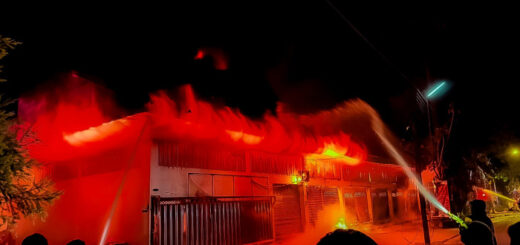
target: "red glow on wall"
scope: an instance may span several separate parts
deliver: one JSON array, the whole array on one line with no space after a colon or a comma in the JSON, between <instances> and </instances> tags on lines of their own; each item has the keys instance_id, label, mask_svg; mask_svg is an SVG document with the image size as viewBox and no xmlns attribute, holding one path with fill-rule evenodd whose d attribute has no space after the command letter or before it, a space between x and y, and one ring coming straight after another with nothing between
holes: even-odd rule
<instances>
[{"instance_id":1,"label":"red glow on wall","mask_svg":"<svg viewBox=\"0 0 520 245\"><path fill-rule=\"evenodd\" d=\"M32 129L35 141L27 146L30 155L41 163L40 174L53 180L56 184L56 188L64 192L47 211L49 215L44 221L30 218L22 220L16 229L19 238L34 232L44 233L51 243L64 244L74 238L81 238L89 244L97 244L105 221L124 172L127 171L130 180L125 184L120 203L124 203L125 209L120 208L113 220L113 228L110 232L110 239L124 238L138 245L147 240L147 215L140 212L147 204L149 196L149 157L151 145L149 138L145 133L144 140L138 140L147 119L146 114L138 114L111 121L112 118L117 118L119 114L111 98L111 94L100 86L81 78L74 78L68 74L62 83L42 88L38 92L24 95L18 101L18 117L21 123L20 127Z\"/></svg>"}]
</instances>

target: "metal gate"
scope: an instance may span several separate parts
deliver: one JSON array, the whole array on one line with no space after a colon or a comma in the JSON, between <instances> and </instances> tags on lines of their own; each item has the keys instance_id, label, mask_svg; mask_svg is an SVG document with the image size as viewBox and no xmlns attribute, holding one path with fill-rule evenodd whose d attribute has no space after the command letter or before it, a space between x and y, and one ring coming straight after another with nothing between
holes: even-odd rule
<instances>
[{"instance_id":1,"label":"metal gate","mask_svg":"<svg viewBox=\"0 0 520 245\"><path fill-rule=\"evenodd\" d=\"M298 185L293 185L273 184L273 191L276 198L275 207L274 205L275 213L275 236L276 240L281 240L285 239L289 237L294 233L302 232L303 228L301 212L300 197L300 191Z\"/></svg>"},{"instance_id":2,"label":"metal gate","mask_svg":"<svg viewBox=\"0 0 520 245\"><path fill-rule=\"evenodd\" d=\"M321 187L317 186L312 186L308 185L310 186L306 186L307 206L307 216L310 224L312 225L316 225L318 221L318 215L319 211L323 209L323 197L321 189Z\"/></svg>"},{"instance_id":3,"label":"metal gate","mask_svg":"<svg viewBox=\"0 0 520 245\"><path fill-rule=\"evenodd\" d=\"M368 201L365 189L361 188L345 188L343 192L344 194L344 203L346 210L347 220L351 220L359 223L370 222L370 217L368 209Z\"/></svg>"},{"instance_id":4,"label":"metal gate","mask_svg":"<svg viewBox=\"0 0 520 245\"><path fill-rule=\"evenodd\" d=\"M373 219L375 223L380 223L388 221L390 217L389 203L386 189L376 189L371 192L372 198Z\"/></svg>"},{"instance_id":5,"label":"metal gate","mask_svg":"<svg viewBox=\"0 0 520 245\"><path fill-rule=\"evenodd\" d=\"M334 187L310 186L306 186L307 200L307 211L308 219L310 224L316 226L320 221L319 216L319 212L323 210L325 206L337 204L339 203L338 189Z\"/></svg>"},{"instance_id":6,"label":"metal gate","mask_svg":"<svg viewBox=\"0 0 520 245\"><path fill-rule=\"evenodd\" d=\"M338 189L334 187L322 187L323 195L323 199L324 205L333 205L339 203Z\"/></svg>"},{"instance_id":7,"label":"metal gate","mask_svg":"<svg viewBox=\"0 0 520 245\"><path fill-rule=\"evenodd\" d=\"M152 197L152 230L151 242L155 245L169 245L222 244L242 244L273 240L273 218L272 205L275 199L269 195L265 197L223 197L185 198L166 198Z\"/></svg>"}]
</instances>

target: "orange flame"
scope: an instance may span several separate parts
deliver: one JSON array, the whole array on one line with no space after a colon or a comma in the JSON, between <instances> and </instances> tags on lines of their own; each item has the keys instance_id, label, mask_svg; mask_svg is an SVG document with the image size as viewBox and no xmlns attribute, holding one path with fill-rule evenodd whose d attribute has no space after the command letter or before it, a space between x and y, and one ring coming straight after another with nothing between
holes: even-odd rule
<instances>
[{"instance_id":1,"label":"orange flame","mask_svg":"<svg viewBox=\"0 0 520 245\"><path fill-rule=\"evenodd\" d=\"M251 134L245 133L243 131L225 130L226 133L230 136L232 140L236 142L241 140L243 142L246 144L250 145L254 145L258 144L262 141L263 137Z\"/></svg>"},{"instance_id":2,"label":"orange flame","mask_svg":"<svg viewBox=\"0 0 520 245\"><path fill-rule=\"evenodd\" d=\"M307 162L316 162L322 160L330 160L342 163L349 165L356 165L360 163L362 158L358 154L358 156L347 156L348 149L347 147L343 147L339 145L332 143L325 143L323 147L319 149L316 153L306 154L305 158Z\"/></svg>"},{"instance_id":3,"label":"orange flame","mask_svg":"<svg viewBox=\"0 0 520 245\"><path fill-rule=\"evenodd\" d=\"M129 123L127 119L124 118L120 119L101 124L100 126L95 127L91 127L88 129L69 134L63 133L63 139L73 146L80 146L86 143L91 142L99 141L111 136L127 127Z\"/></svg>"}]
</instances>

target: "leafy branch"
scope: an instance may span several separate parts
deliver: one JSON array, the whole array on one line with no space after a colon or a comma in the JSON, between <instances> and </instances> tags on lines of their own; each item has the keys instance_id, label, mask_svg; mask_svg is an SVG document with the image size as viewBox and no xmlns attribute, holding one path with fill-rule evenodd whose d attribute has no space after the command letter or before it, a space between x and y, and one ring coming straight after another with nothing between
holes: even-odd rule
<instances>
[{"instance_id":1,"label":"leafy branch","mask_svg":"<svg viewBox=\"0 0 520 245\"><path fill-rule=\"evenodd\" d=\"M34 170L39 165L35 160L31 158L26 150L31 143L37 142L36 138L32 132L31 128L24 128L16 123L16 118L14 113L5 109L15 101L9 100L4 100L0 94L0 229L9 229L13 227L19 219L26 216L37 215L43 218L46 216L45 208L63 193L59 191L54 190L52 182L48 179L35 177ZM8 51L13 49L21 43L0 35L0 60L8 54ZM0 79L0 82L5 82L5 79Z\"/></svg>"}]
</instances>

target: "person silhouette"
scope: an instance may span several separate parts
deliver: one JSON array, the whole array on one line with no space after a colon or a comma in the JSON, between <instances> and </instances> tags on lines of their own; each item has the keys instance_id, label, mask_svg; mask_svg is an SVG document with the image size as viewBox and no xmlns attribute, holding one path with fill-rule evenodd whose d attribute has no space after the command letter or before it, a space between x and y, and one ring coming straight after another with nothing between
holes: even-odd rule
<instances>
[{"instance_id":1,"label":"person silhouette","mask_svg":"<svg viewBox=\"0 0 520 245\"><path fill-rule=\"evenodd\" d=\"M468 224L468 229L462 229L460 232L461 237L461 241L466 245L496 245L493 234L489 229L489 227L484 223L480 221L475 221Z\"/></svg>"},{"instance_id":2,"label":"person silhouette","mask_svg":"<svg viewBox=\"0 0 520 245\"><path fill-rule=\"evenodd\" d=\"M520 222L517 222L509 227L508 230L508 234L510 238L510 244L513 245L520 245Z\"/></svg>"},{"instance_id":3,"label":"person silhouette","mask_svg":"<svg viewBox=\"0 0 520 245\"><path fill-rule=\"evenodd\" d=\"M77 239L72 241L71 240L68 244L67 242L67 245L85 245L85 242L81 240Z\"/></svg>"},{"instance_id":4,"label":"person silhouette","mask_svg":"<svg viewBox=\"0 0 520 245\"><path fill-rule=\"evenodd\" d=\"M486 205L484 201L480 200L474 200L470 202L471 208L471 214L469 217L471 221L468 225L467 229L460 229L461 240L464 244L469 245L496 245L496 239L494 235L494 227L491 219L487 216L486 211Z\"/></svg>"},{"instance_id":5,"label":"person silhouette","mask_svg":"<svg viewBox=\"0 0 520 245\"><path fill-rule=\"evenodd\" d=\"M474 200L470 202L471 208L471 213L470 217L472 221L480 221L484 223L489 226L490 230L494 233L494 227L492 222L490 218L487 216L486 211L486 204L484 201L480 200Z\"/></svg>"},{"instance_id":6,"label":"person silhouette","mask_svg":"<svg viewBox=\"0 0 520 245\"><path fill-rule=\"evenodd\" d=\"M377 245L377 243L369 237L363 233L359 231L351 229L346 230L344 229L337 229L334 231L326 234L316 245Z\"/></svg>"},{"instance_id":7,"label":"person silhouette","mask_svg":"<svg viewBox=\"0 0 520 245\"><path fill-rule=\"evenodd\" d=\"M41 234L37 233L35 233L27 237L22 241L22 245L48 245L47 239Z\"/></svg>"}]
</instances>

